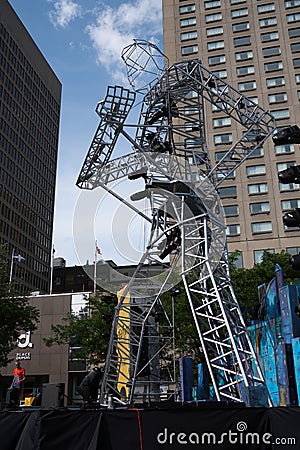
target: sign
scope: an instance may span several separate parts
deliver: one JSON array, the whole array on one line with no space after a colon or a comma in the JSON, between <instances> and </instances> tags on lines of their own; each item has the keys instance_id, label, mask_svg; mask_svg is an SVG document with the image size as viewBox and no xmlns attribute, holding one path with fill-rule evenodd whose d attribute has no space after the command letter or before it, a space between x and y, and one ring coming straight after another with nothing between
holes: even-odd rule
<instances>
[{"instance_id":1,"label":"sign","mask_svg":"<svg viewBox=\"0 0 300 450\"><path fill-rule=\"evenodd\" d=\"M17 345L18 347L23 349L28 347L32 348L33 347L33 343L31 341L31 333L32 332L28 331L19 336L17 340Z\"/></svg>"},{"instance_id":2,"label":"sign","mask_svg":"<svg viewBox=\"0 0 300 450\"><path fill-rule=\"evenodd\" d=\"M21 353L17 353L16 356L16 360L31 360L31 353L29 352L23 352Z\"/></svg>"},{"instance_id":3,"label":"sign","mask_svg":"<svg viewBox=\"0 0 300 450\"><path fill-rule=\"evenodd\" d=\"M32 348L33 347L33 343L31 341L31 333L30 331L26 331L25 333L19 335L18 339L17 340L17 347L20 349ZM31 352L26 351L28 352L18 352L16 355L16 360L31 360Z\"/></svg>"}]
</instances>

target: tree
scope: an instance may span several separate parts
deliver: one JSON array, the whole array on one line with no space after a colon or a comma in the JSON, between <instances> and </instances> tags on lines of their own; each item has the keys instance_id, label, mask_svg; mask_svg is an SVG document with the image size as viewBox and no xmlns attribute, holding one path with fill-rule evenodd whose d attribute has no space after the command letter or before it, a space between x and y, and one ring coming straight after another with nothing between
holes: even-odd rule
<instances>
[{"instance_id":1,"label":"tree","mask_svg":"<svg viewBox=\"0 0 300 450\"><path fill-rule=\"evenodd\" d=\"M17 339L22 331L33 331L37 328L36 325L39 319L39 310L29 304L29 299L23 296L18 295L14 288L13 284L9 284L9 266L2 255L0 255L0 330L0 367L6 367L13 358L9 358L9 354L15 347Z\"/></svg>"},{"instance_id":2,"label":"tree","mask_svg":"<svg viewBox=\"0 0 300 450\"><path fill-rule=\"evenodd\" d=\"M244 268L236 268L234 263L237 258L239 252L235 252L230 255L230 275L235 293L240 306L245 307L253 307L258 301L258 286L264 283L269 283L275 275L276 264L280 265L283 271L284 279L285 284L290 284L299 279L299 272L293 270L290 264L290 255L284 251L280 253L272 253L265 251L262 258L262 262L248 269Z\"/></svg>"},{"instance_id":3,"label":"tree","mask_svg":"<svg viewBox=\"0 0 300 450\"><path fill-rule=\"evenodd\" d=\"M100 291L94 296L90 296L88 300L87 315L79 315L69 314L64 318L62 323L57 325L52 325L52 336L44 340L46 346L50 347L54 345L60 345L67 344L72 347L76 347L76 358L88 360L92 365L105 358L107 353L111 328L116 302L116 298L109 295L103 295Z\"/></svg>"},{"instance_id":4,"label":"tree","mask_svg":"<svg viewBox=\"0 0 300 450\"><path fill-rule=\"evenodd\" d=\"M174 301L174 311L175 333L175 339L176 357L185 357L189 356L200 360L203 356L200 345L198 334L190 306L187 298L183 283L179 283L176 288L163 294L162 299L162 303L170 319L172 316L172 296Z\"/></svg>"}]
</instances>

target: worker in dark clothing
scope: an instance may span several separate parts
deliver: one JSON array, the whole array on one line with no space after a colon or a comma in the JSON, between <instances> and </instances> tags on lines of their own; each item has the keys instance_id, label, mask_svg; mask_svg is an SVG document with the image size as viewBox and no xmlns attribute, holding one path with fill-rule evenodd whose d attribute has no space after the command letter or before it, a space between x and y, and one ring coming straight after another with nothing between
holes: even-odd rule
<instances>
[{"instance_id":1,"label":"worker in dark clothing","mask_svg":"<svg viewBox=\"0 0 300 450\"><path fill-rule=\"evenodd\" d=\"M83 379L79 386L77 387L77 391L83 398L84 406L85 406L94 402L97 402L99 385L103 375L102 370L98 367L94 367Z\"/></svg>"}]
</instances>

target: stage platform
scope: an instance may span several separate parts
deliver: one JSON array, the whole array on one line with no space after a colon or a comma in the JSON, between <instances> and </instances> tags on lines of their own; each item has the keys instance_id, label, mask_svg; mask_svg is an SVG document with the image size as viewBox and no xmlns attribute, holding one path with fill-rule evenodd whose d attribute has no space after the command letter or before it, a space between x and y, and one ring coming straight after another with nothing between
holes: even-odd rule
<instances>
[{"instance_id":1,"label":"stage platform","mask_svg":"<svg viewBox=\"0 0 300 450\"><path fill-rule=\"evenodd\" d=\"M24 408L17 411L0 411L0 450L6 450L161 450L190 449L203 448L251 450L258 449L300 449L300 407L256 408L237 407L228 405L202 404L159 408L158 407L106 410L97 409L93 410L60 409L46 410L35 408Z\"/></svg>"}]
</instances>

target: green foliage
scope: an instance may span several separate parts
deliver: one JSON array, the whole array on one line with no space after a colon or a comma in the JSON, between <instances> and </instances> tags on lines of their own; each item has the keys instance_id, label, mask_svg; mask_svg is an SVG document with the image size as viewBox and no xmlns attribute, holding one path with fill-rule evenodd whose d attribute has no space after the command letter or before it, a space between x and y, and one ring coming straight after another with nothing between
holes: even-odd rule
<instances>
[{"instance_id":1,"label":"green foliage","mask_svg":"<svg viewBox=\"0 0 300 450\"><path fill-rule=\"evenodd\" d=\"M105 296L98 292L94 297L90 297L88 301L88 314L85 316L74 315L70 314L64 319L62 324L52 325L52 336L44 340L46 346L50 347L54 345L59 345L68 344L73 347L77 347L76 354L76 358L88 360L91 363L97 363L101 360L106 357L108 347L111 328L116 303L116 299L110 296Z\"/></svg>"},{"instance_id":2,"label":"green foliage","mask_svg":"<svg viewBox=\"0 0 300 450\"><path fill-rule=\"evenodd\" d=\"M265 251L263 255L262 262L258 264L255 264L253 268L245 269L247 268L236 268L234 262L237 258L239 252L235 252L230 255L230 273L233 286L236 296L240 306L250 307L258 302L258 286L264 283L270 282L275 273L276 264L279 264L283 268L284 282L285 284L289 284L293 283L299 279L299 273L291 268L290 261L290 254L283 251L280 253L272 253Z\"/></svg>"},{"instance_id":3,"label":"green foliage","mask_svg":"<svg viewBox=\"0 0 300 450\"><path fill-rule=\"evenodd\" d=\"M200 348L199 338L194 321L191 310L184 287L181 282L176 288L179 292L174 295L171 290L163 295L162 300L163 305L169 317L172 317L172 294L174 299L174 311L175 333L175 339L176 357L186 357L188 356L200 359L202 355Z\"/></svg>"},{"instance_id":4,"label":"green foliage","mask_svg":"<svg viewBox=\"0 0 300 450\"><path fill-rule=\"evenodd\" d=\"M0 330L0 367L6 367L11 360L9 357L9 353L15 348L17 339L21 332L28 331L34 331L39 318L39 310L29 304L29 299L20 295L15 291L14 286L9 284L9 265L0 254L0 256Z\"/></svg>"}]
</instances>

